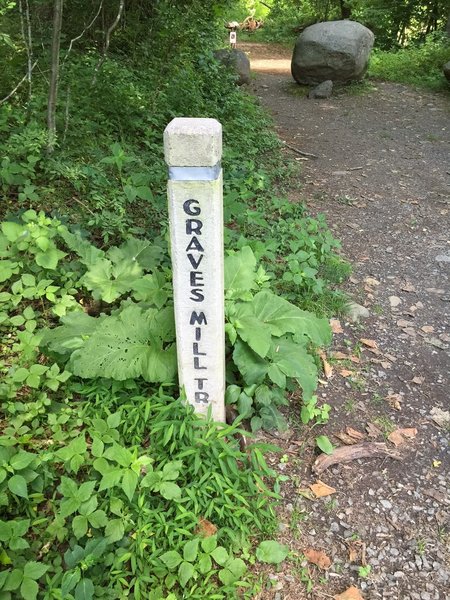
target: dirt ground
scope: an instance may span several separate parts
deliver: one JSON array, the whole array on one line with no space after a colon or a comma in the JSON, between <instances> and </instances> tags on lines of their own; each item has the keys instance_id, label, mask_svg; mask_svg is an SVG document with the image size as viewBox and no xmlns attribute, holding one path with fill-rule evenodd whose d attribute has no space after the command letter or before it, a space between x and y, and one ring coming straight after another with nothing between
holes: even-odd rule
<instances>
[{"instance_id":1,"label":"dirt ground","mask_svg":"<svg viewBox=\"0 0 450 600\"><path fill-rule=\"evenodd\" d=\"M284 150L286 155L302 163L301 188L291 195L291 201L306 201L313 214L324 213L337 238L342 241L342 254L353 264L353 274L345 288L356 303L368 308L369 316L354 322L348 317L334 323L334 345L327 354L327 375L319 386L319 398L333 407L328 425L305 431L293 413L290 430L278 440L286 452L276 468L290 477L284 487L280 516L280 541L286 541L299 557L271 574L271 586L259 596L264 599L332 598L354 585L353 594L342 598L436 600L450 597L450 496L449 483L450 391L450 285L450 104L448 95L439 95L397 84L376 81L335 91L330 100L310 100L290 76L290 52L278 46L246 43L238 46L250 56L255 79L249 87L273 116L278 134L290 147ZM350 443L380 444L387 453L397 452L399 456L370 457L332 465L318 475L313 472L315 436L326 433L334 445L352 450ZM319 479L336 491L318 499L308 486Z\"/></svg>"}]
</instances>

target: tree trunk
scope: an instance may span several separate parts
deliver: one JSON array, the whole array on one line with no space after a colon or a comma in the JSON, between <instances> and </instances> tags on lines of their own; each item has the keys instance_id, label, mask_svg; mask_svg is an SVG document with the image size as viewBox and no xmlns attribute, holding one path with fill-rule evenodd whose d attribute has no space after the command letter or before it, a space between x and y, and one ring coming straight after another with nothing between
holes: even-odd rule
<instances>
[{"instance_id":1,"label":"tree trunk","mask_svg":"<svg viewBox=\"0 0 450 600\"><path fill-rule=\"evenodd\" d=\"M342 19L350 19L351 17L351 7L347 5L346 0L340 0L341 18Z\"/></svg>"},{"instance_id":2,"label":"tree trunk","mask_svg":"<svg viewBox=\"0 0 450 600\"><path fill-rule=\"evenodd\" d=\"M58 91L59 71L59 64L60 42L62 22L63 6L63 0L54 0L53 25L53 30L51 54L51 65L50 82L47 111L48 140L47 151L50 155L54 150L56 139L56 108Z\"/></svg>"}]
</instances>

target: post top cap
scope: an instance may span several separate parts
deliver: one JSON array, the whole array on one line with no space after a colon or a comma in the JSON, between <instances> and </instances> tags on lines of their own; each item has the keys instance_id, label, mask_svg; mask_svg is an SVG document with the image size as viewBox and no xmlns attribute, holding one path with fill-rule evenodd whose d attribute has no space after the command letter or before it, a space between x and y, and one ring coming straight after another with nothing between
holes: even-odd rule
<instances>
[{"instance_id":1,"label":"post top cap","mask_svg":"<svg viewBox=\"0 0 450 600\"><path fill-rule=\"evenodd\" d=\"M182 118L174 118L168 125L164 132L164 146L165 160L169 166L214 166L221 160L222 152L222 126L217 120L210 118Z\"/></svg>"}]
</instances>

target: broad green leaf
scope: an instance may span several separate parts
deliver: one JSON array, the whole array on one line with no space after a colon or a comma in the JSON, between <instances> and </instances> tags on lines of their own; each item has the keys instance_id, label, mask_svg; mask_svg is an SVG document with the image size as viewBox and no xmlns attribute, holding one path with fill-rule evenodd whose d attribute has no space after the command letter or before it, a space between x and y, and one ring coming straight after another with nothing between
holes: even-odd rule
<instances>
[{"instance_id":1,"label":"broad green leaf","mask_svg":"<svg viewBox=\"0 0 450 600\"><path fill-rule=\"evenodd\" d=\"M70 497L62 500L60 507L60 517L65 518L70 515L77 511L80 505L80 502L78 498Z\"/></svg>"},{"instance_id":2,"label":"broad green leaf","mask_svg":"<svg viewBox=\"0 0 450 600\"><path fill-rule=\"evenodd\" d=\"M169 551L164 553L164 554L160 556L160 560L164 563L169 570L174 570L183 560L180 554L176 551Z\"/></svg>"},{"instance_id":3,"label":"broad green leaf","mask_svg":"<svg viewBox=\"0 0 450 600\"><path fill-rule=\"evenodd\" d=\"M44 334L41 343L41 347L47 347L53 352L60 354L71 354L75 349L80 348L84 345L86 339L93 334L96 329L104 319L104 317L95 318L90 316L84 312L71 312L60 319L63 325L52 329L44 330Z\"/></svg>"},{"instance_id":4,"label":"broad green leaf","mask_svg":"<svg viewBox=\"0 0 450 600\"><path fill-rule=\"evenodd\" d=\"M28 577L24 577L22 582L20 588L21 595L24 600L35 600L39 591L39 587L36 581Z\"/></svg>"},{"instance_id":5,"label":"broad green leaf","mask_svg":"<svg viewBox=\"0 0 450 600\"><path fill-rule=\"evenodd\" d=\"M256 259L250 247L246 246L239 251L225 257L224 264L224 276L226 297L235 299L242 298L247 299L249 292L255 288L255 277Z\"/></svg>"},{"instance_id":6,"label":"broad green leaf","mask_svg":"<svg viewBox=\"0 0 450 600\"><path fill-rule=\"evenodd\" d=\"M296 343L287 337L283 337L274 341L269 354L272 364L276 366L285 375L296 379L303 389L304 397L306 399L310 398L314 392L317 386L317 379L318 375L316 365L312 357L302 345ZM272 376L273 372L268 374Z\"/></svg>"},{"instance_id":7,"label":"broad green leaf","mask_svg":"<svg viewBox=\"0 0 450 600\"><path fill-rule=\"evenodd\" d=\"M260 430L263 426L263 420L261 417L257 416L253 416L250 421L251 430L252 432L256 432Z\"/></svg>"},{"instance_id":8,"label":"broad green leaf","mask_svg":"<svg viewBox=\"0 0 450 600\"><path fill-rule=\"evenodd\" d=\"M192 563L196 560L197 556L199 543L199 539L193 539L186 543L183 549L183 557L185 561L192 562Z\"/></svg>"},{"instance_id":9,"label":"broad green leaf","mask_svg":"<svg viewBox=\"0 0 450 600\"><path fill-rule=\"evenodd\" d=\"M124 259L117 264L114 264L110 261L106 259L101 259L94 264L84 276L82 280L87 289L92 290L94 299L100 299L108 303L112 302L126 292L130 291L134 283L142 274L142 270L136 261L129 259Z\"/></svg>"},{"instance_id":10,"label":"broad green leaf","mask_svg":"<svg viewBox=\"0 0 450 600\"><path fill-rule=\"evenodd\" d=\"M75 600L92 600L94 597L94 586L92 580L84 577L76 586L74 596Z\"/></svg>"},{"instance_id":11,"label":"broad green leaf","mask_svg":"<svg viewBox=\"0 0 450 600\"><path fill-rule=\"evenodd\" d=\"M64 240L69 249L77 253L80 258L80 262L81 262L88 267L92 266L100 260L104 258L105 254L102 250L98 249L87 241L82 238L79 234L72 234L65 228L60 228L59 233Z\"/></svg>"},{"instance_id":12,"label":"broad green leaf","mask_svg":"<svg viewBox=\"0 0 450 600\"><path fill-rule=\"evenodd\" d=\"M0 284L10 279L12 275L18 272L18 264L10 260L5 259L0 261Z\"/></svg>"},{"instance_id":13,"label":"broad green leaf","mask_svg":"<svg viewBox=\"0 0 450 600\"><path fill-rule=\"evenodd\" d=\"M42 563L32 561L25 563L24 570L24 577L26 577L37 580L50 568L47 566Z\"/></svg>"},{"instance_id":14,"label":"broad green leaf","mask_svg":"<svg viewBox=\"0 0 450 600\"><path fill-rule=\"evenodd\" d=\"M108 427L113 429L119 427L119 426L121 422L122 414L119 410L119 412L113 413L107 416L107 423Z\"/></svg>"},{"instance_id":15,"label":"broad green leaf","mask_svg":"<svg viewBox=\"0 0 450 600\"><path fill-rule=\"evenodd\" d=\"M74 517L72 523L72 527L76 538L79 539L85 535L86 535L88 528L88 520L86 516L78 515Z\"/></svg>"},{"instance_id":16,"label":"broad green leaf","mask_svg":"<svg viewBox=\"0 0 450 600\"><path fill-rule=\"evenodd\" d=\"M253 399L243 392L242 392L238 400L237 404L237 408L240 415L246 418L252 414L253 410L252 405L253 407Z\"/></svg>"},{"instance_id":17,"label":"broad green leaf","mask_svg":"<svg viewBox=\"0 0 450 600\"><path fill-rule=\"evenodd\" d=\"M36 253L35 258L37 264L42 267L51 270L55 270L58 264L58 261L64 257L65 253L61 252L54 245L49 247L45 252L41 251Z\"/></svg>"},{"instance_id":18,"label":"broad green leaf","mask_svg":"<svg viewBox=\"0 0 450 600\"><path fill-rule=\"evenodd\" d=\"M274 564L280 564L287 556L289 552L289 548L285 545L273 540L268 540L260 543L256 551L256 556L258 560L265 563Z\"/></svg>"},{"instance_id":19,"label":"broad green leaf","mask_svg":"<svg viewBox=\"0 0 450 600\"><path fill-rule=\"evenodd\" d=\"M302 310L280 297L273 294L267 291L262 291L255 295L252 304L256 317L270 328L272 335L279 337L287 333L292 333L300 336L307 335L317 346L328 345L331 341L331 330L327 319L320 319L312 313Z\"/></svg>"},{"instance_id":20,"label":"broad green leaf","mask_svg":"<svg viewBox=\"0 0 450 600\"><path fill-rule=\"evenodd\" d=\"M87 516L91 515L97 507L98 503L97 497L98 496L94 495L91 497L81 505L79 509L79 513L82 515Z\"/></svg>"},{"instance_id":21,"label":"broad green leaf","mask_svg":"<svg viewBox=\"0 0 450 600\"><path fill-rule=\"evenodd\" d=\"M217 536L213 535L215 536L210 536L205 538L201 540L201 544L202 550L206 553L211 553L217 546Z\"/></svg>"},{"instance_id":22,"label":"broad green leaf","mask_svg":"<svg viewBox=\"0 0 450 600\"><path fill-rule=\"evenodd\" d=\"M105 527L108 523L108 518L106 514L103 510L96 510L88 516L88 520L91 526L95 528L100 528Z\"/></svg>"},{"instance_id":23,"label":"broad green leaf","mask_svg":"<svg viewBox=\"0 0 450 600\"><path fill-rule=\"evenodd\" d=\"M235 579L234 575L229 569L225 568L220 570L218 575L220 580L224 585L228 586L232 585L235 581Z\"/></svg>"},{"instance_id":24,"label":"broad green leaf","mask_svg":"<svg viewBox=\"0 0 450 600\"><path fill-rule=\"evenodd\" d=\"M164 465L161 475L163 479L166 481L170 480L174 480L178 478L180 470L183 464L182 461L172 461Z\"/></svg>"},{"instance_id":25,"label":"broad green leaf","mask_svg":"<svg viewBox=\"0 0 450 600\"><path fill-rule=\"evenodd\" d=\"M2 591L12 591L17 589L20 585L23 579L23 571L20 569L13 569L8 575L6 582L3 587Z\"/></svg>"},{"instance_id":26,"label":"broad green leaf","mask_svg":"<svg viewBox=\"0 0 450 600\"><path fill-rule=\"evenodd\" d=\"M8 487L11 492L16 495L27 499L28 497L27 485L26 481L24 477L16 474L11 477L8 481Z\"/></svg>"},{"instance_id":27,"label":"broad green leaf","mask_svg":"<svg viewBox=\"0 0 450 600\"><path fill-rule=\"evenodd\" d=\"M329 455L333 453L334 447L327 436L323 435L316 437L316 443L320 450L326 454L330 454Z\"/></svg>"},{"instance_id":28,"label":"broad green leaf","mask_svg":"<svg viewBox=\"0 0 450 600\"><path fill-rule=\"evenodd\" d=\"M227 551L224 547L220 546L217 546L211 553L212 558L213 558L218 565L223 566L225 565L229 558L229 555Z\"/></svg>"},{"instance_id":29,"label":"broad green leaf","mask_svg":"<svg viewBox=\"0 0 450 600\"><path fill-rule=\"evenodd\" d=\"M122 469L112 469L104 473L99 485L99 491L102 491L118 485L121 479L122 475ZM96 469L95 463L94 466Z\"/></svg>"},{"instance_id":30,"label":"broad green leaf","mask_svg":"<svg viewBox=\"0 0 450 600\"><path fill-rule=\"evenodd\" d=\"M163 497L169 500L179 500L181 497L181 488L176 484L169 481L161 483L160 488L160 492Z\"/></svg>"},{"instance_id":31,"label":"broad green leaf","mask_svg":"<svg viewBox=\"0 0 450 600\"><path fill-rule=\"evenodd\" d=\"M264 358L267 354L270 348L272 338L270 328L263 323L257 318L253 316L239 316L238 312L237 317L238 321L234 323L236 331L240 338L246 342L254 352L256 352L260 357Z\"/></svg>"},{"instance_id":32,"label":"broad green leaf","mask_svg":"<svg viewBox=\"0 0 450 600\"><path fill-rule=\"evenodd\" d=\"M19 452L12 457L10 461L10 466L16 471L21 470L27 467L37 458L36 455L23 450L19 450Z\"/></svg>"},{"instance_id":33,"label":"broad green leaf","mask_svg":"<svg viewBox=\"0 0 450 600\"><path fill-rule=\"evenodd\" d=\"M237 340L233 352L233 359L244 379L247 385L258 384L262 382L267 374L268 364L265 360L260 357L244 342L240 340Z\"/></svg>"},{"instance_id":34,"label":"broad green leaf","mask_svg":"<svg viewBox=\"0 0 450 600\"><path fill-rule=\"evenodd\" d=\"M273 393L267 385L261 385L256 388L255 394L255 398L256 402L260 405L267 406L271 405L273 401Z\"/></svg>"},{"instance_id":35,"label":"broad green leaf","mask_svg":"<svg viewBox=\"0 0 450 600\"><path fill-rule=\"evenodd\" d=\"M115 443L107 449L104 453L104 457L117 463L125 468L130 467L133 461L134 457L132 452L120 445Z\"/></svg>"},{"instance_id":36,"label":"broad green leaf","mask_svg":"<svg viewBox=\"0 0 450 600\"><path fill-rule=\"evenodd\" d=\"M73 590L76 585L80 580L81 576L81 572L79 568L78 568L73 571L66 571L63 577L61 587L61 594L64 599L69 594Z\"/></svg>"},{"instance_id":37,"label":"broad green leaf","mask_svg":"<svg viewBox=\"0 0 450 600\"><path fill-rule=\"evenodd\" d=\"M164 274L157 271L156 272L138 279L134 282L132 287L133 293L133 298L139 301L143 301L148 302L154 305L158 308L162 308L166 304L169 297L169 292L165 289L166 281Z\"/></svg>"},{"instance_id":38,"label":"broad green leaf","mask_svg":"<svg viewBox=\"0 0 450 600\"><path fill-rule=\"evenodd\" d=\"M104 444L101 439L97 437L93 437L92 442L91 448L91 452L94 457L101 457L103 453L104 449Z\"/></svg>"},{"instance_id":39,"label":"broad green leaf","mask_svg":"<svg viewBox=\"0 0 450 600\"><path fill-rule=\"evenodd\" d=\"M230 404L235 404L238 400L242 390L239 386L232 384L227 387L225 394L225 403L229 405Z\"/></svg>"},{"instance_id":40,"label":"broad green leaf","mask_svg":"<svg viewBox=\"0 0 450 600\"><path fill-rule=\"evenodd\" d=\"M9 540L12 535L12 523L10 522L0 521L0 541L5 542L9 541Z\"/></svg>"},{"instance_id":41,"label":"broad green leaf","mask_svg":"<svg viewBox=\"0 0 450 600\"><path fill-rule=\"evenodd\" d=\"M260 411L261 425L264 429L268 430L275 429L279 431L285 431L287 428L287 423L285 418L274 404L269 405L271 406L263 406Z\"/></svg>"},{"instance_id":42,"label":"broad green leaf","mask_svg":"<svg viewBox=\"0 0 450 600\"><path fill-rule=\"evenodd\" d=\"M179 581L181 586L185 586L186 584L193 575L195 571L194 567L191 563L187 562L182 562L180 566L179 565L178 573Z\"/></svg>"},{"instance_id":43,"label":"broad green leaf","mask_svg":"<svg viewBox=\"0 0 450 600\"><path fill-rule=\"evenodd\" d=\"M122 488L128 499L131 503L131 501L135 492L138 480L138 476L135 472L128 468L123 475L122 484Z\"/></svg>"},{"instance_id":44,"label":"broad green leaf","mask_svg":"<svg viewBox=\"0 0 450 600\"><path fill-rule=\"evenodd\" d=\"M3 234L6 236L7 240L11 242L15 242L19 237L24 237L29 233L24 226L13 222L2 222L1 226Z\"/></svg>"},{"instance_id":45,"label":"broad green leaf","mask_svg":"<svg viewBox=\"0 0 450 600\"><path fill-rule=\"evenodd\" d=\"M239 558L234 558L226 563L226 568L235 576L235 580L239 580L243 576L247 569L245 562Z\"/></svg>"},{"instance_id":46,"label":"broad green leaf","mask_svg":"<svg viewBox=\"0 0 450 600\"><path fill-rule=\"evenodd\" d=\"M200 573L205 574L209 573L212 569L212 562L211 557L207 554L203 554L199 559L198 564L198 568L200 572Z\"/></svg>"},{"instance_id":47,"label":"broad green leaf","mask_svg":"<svg viewBox=\"0 0 450 600\"><path fill-rule=\"evenodd\" d=\"M110 316L100 323L95 333L85 344L83 348L73 353L70 362L70 369L74 374L84 378L106 377L118 380L123 380L142 376L146 381L157 382L170 382L174 380L176 369L176 357L175 344L163 349L162 340L166 317L164 312L164 319L162 323L155 309L142 310L139 306L131 305L126 308L117 316Z\"/></svg>"},{"instance_id":48,"label":"broad green leaf","mask_svg":"<svg viewBox=\"0 0 450 600\"><path fill-rule=\"evenodd\" d=\"M96 481L88 481L81 484L78 489L77 496L80 500L82 502L84 502L88 500L91 496L96 485Z\"/></svg>"},{"instance_id":49,"label":"broad green leaf","mask_svg":"<svg viewBox=\"0 0 450 600\"><path fill-rule=\"evenodd\" d=\"M123 538L125 530L124 529L124 524L122 519L113 519L108 522L105 529L105 537L109 539L107 540L111 543L119 541Z\"/></svg>"}]
</instances>

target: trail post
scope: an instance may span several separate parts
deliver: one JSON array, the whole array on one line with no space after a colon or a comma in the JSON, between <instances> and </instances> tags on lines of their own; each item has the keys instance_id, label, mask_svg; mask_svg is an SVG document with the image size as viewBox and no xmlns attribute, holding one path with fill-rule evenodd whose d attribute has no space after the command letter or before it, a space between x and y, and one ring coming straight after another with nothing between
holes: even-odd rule
<instances>
[{"instance_id":1,"label":"trail post","mask_svg":"<svg viewBox=\"0 0 450 600\"><path fill-rule=\"evenodd\" d=\"M164 144L165 158L169 168L168 194L176 335L179 384L184 387L188 402L194 406L197 413L206 414L211 405L213 420L225 423L224 393L225 389L224 320L223 219L223 189L221 164L222 148L222 126L217 120L205 118L174 118L164 131Z\"/></svg>"}]
</instances>

